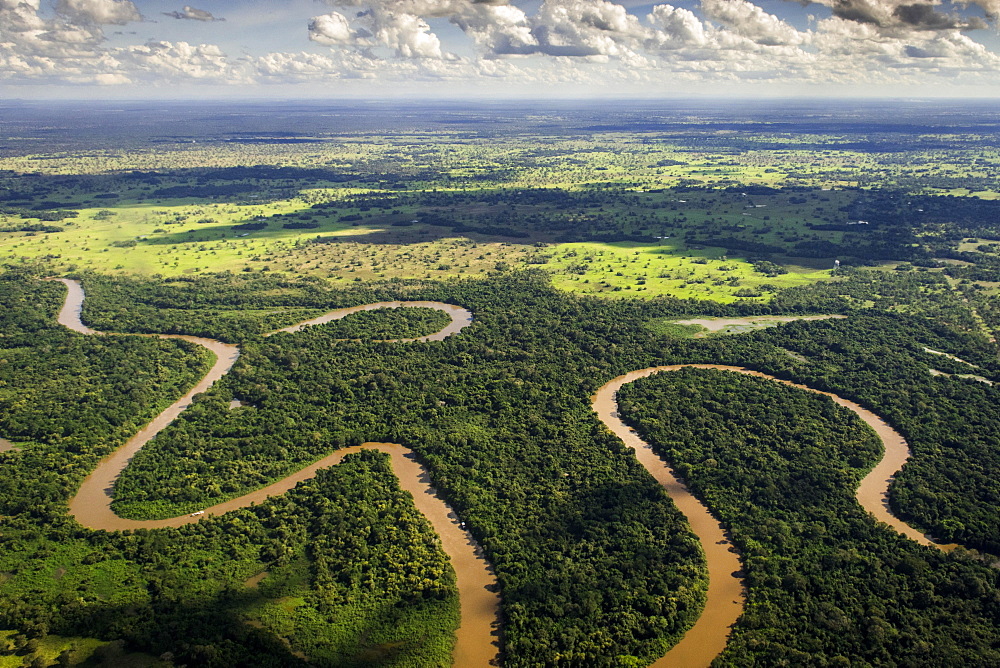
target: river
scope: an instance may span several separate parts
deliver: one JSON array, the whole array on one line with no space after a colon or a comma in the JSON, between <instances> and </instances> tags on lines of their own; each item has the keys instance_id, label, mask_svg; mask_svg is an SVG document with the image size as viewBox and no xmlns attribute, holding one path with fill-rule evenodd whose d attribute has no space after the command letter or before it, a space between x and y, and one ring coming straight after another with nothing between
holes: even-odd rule
<instances>
[{"instance_id":1,"label":"river","mask_svg":"<svg viewBox=\"0 0 1000 668\"><path fill-rule=\"evenodd\" d=\"M687 519L704 549L709 577L709 586L704 612L678 644L652 665L658 668L677 666L696 668L709 665L723 651L732 627L742 613L745 601L741 562L734 546L719 522L676 476L668 464L618 416L617 391L624 385L659 372L669 372L688 367L735 372L770 380L803 390L830 397L834 402L851 410L876 431L885 448L884 456L862 480L856 493L859 504L879 521L920 544L946 550L954 546L938 544L893 515L888 507L888 488L895 475L911 455L909 447L901 435L873 413L853 402L832 394L741 367L704 364L681 364L640 369L615 378L600 388L592 398L592 407L602 422L636 453L637 459L664 488Z\"/></svg>"},{"instance_id":2,"label":"river","mask_svg":"<svg viewBox=\"0 0 1000 668\"><path fill-rule=\"evenodd\" d=\"M114 482L137 452L189 406L194 396L208 389L231 369L240 352L237 346L205 338L179 335L147 335L162 338L181 339L203 346L214 354L215 360L210 370L192 389L161 413L117 450L100 462L70 501L70 513L82 525L92 529L109 531L146 528L178 527L256 503L287 492L300 482L311 479L319 469L336 465L348 454L368 449L388 453L401 487L412 495L415 505L427 518L438 535L455 571L460 600L461 622L457 633L454 660L455 666L490 666L499 658L493 630L499 627L500 601L494 574L481 549L455 513L431 486L429 473L416 459L412 451L399 444L369 443L339 450L277 482L239 497L209 507L198 513L159 520L134 520L118 517L111 508ZM449 325L432 335L397 342L439 340L460 331L472 323L472 313L460 307L436 302L388 302L380 304L334 310L322 316L279 331L295 332L307 325L322 324L368 308L424 307L441 310L452 316ZM82 324L81 315L85 293L78 281L58 278L67 288L67 297L58 316L59 323L81 334L111 336Z\"/></svg>"},{"instance_id":3,"label":"river","mask_svg":"<svg viewBox=\"0 0 1000 668\"><path fill-rule=\"evenodd\" d=\"M141 528L178 527L256 503L291 490L295 485L314 476L319 469L338 464L345 455L369 448L389 454L401 487L411 493L416 507L426 516L438 534L456 572L461 605L461 619L454 656L456 666L489 666L499 660L493 630L499 627L499 602L495 577L481 550L463 524L431 486L429 473L402 444L370 443L339 450L279 481L245 495L207 508L199 513L160 520L140 521L118 517L111 509L113 483L137 451L186 409L195 395L206 390L229 371L240 354L236 346L209 339L177 335L149 335L191 341L212 351L217 360L198 384L96 467L70 502L70 513L85 527L108 531ZM645 376L691 367L742 373L823 395L854 412L876 431L885 448L884 456L860 484L856 494L857 502L878 520L923 545L944 548L891 514L887 503L889 483L911 454L906 440L879 417L855 403L834 395L741 367L701 364L681 364L636 370L607 382L592 398L592 408L604 424L634 450L639 461L664 488L687 519L705 551L709 580L706 603L702 614L677 645L652 664L655 668L708 666L723 651L732 627L744 610L745 594L740 557L725 531L704 504L694 497L664 461L619 418L616 392L623 386ZM304 327L332 321L358 311L379 308L423 307L440 309L451 316L451 324L433 335L395 342L440 340L472 324L472 314L457 306L435 302L386 302L338 310L267 334L299 331ZM108 335L84 326L80 318L85 293L77 281L60 279L67 287L67 298L58 318L59 323L85 335Z\"/></svg>"},{"instance_id":4,"label":"river","mask_svg":"<svg viewBox=\"0 0 1000 668\"><path fill-rule=\"evenodd\" d=\"M335 310L313 319L308 320L274 331L263 336L269 336L281 332L291 333L299 331L307 327L326 323L337 320L354 313L385 308L427 308L442 311L451 317L451 322L442 329L432 334L420 337L405 339L396 339L388 342L440 341L460 331L472 323L473 315L467 310L458 306L439 302L417 301L386 301Z\"/></svg>"}]
</instances>

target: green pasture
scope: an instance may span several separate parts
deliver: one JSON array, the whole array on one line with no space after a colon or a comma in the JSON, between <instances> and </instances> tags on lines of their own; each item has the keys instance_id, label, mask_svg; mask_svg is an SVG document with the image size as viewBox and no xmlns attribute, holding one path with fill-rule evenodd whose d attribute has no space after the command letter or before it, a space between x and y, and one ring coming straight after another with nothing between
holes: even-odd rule
<instances>
[{"instance_id":1,"label":"green pasture","mask_svg":"<svg viewBox=\"0 0 1000 668\"><path fill-rule=\"evenodd\" d=\"M1000 196L987 184L998 153L979 146L972 153L914 150L901 162L895 152L857 151L835 136L770 133L762 127L760 134L702 143L655 133L612 131L567 137L509 136L498 139L408 131L379 137L343 137L308 145L256 144L250 157L243 146L185 142L161 146L0 158L0 169L52 178L46 198L79 211L78 217L62 221L63 232L0 232L0 263L43 263L52 274L89 269L100 273L175 276L224 271L308 274L340 282L479 276L502 269L544 265L560 290L618 297L649 297L666 294L727 302L742 298L767 298L775 289L828 279L832 257L797 266L796 245L845 242L843 230L814 228L846 224L856 192L845 188L879 182L943 193ZM200 177L201 171L250 165L331 170L360 176L353 181ZM594 195L596 202L580 206L495 200L514 188L556 189ZM176 186L199 187L206 184L253 185L258 189L233 197L159 198L155 194ZM450 218L469 227L512 225L528 236L501 237L412 222L421 212ZM765 277L744 260L720 256L762 257L753 245L784 249L787 274ZM561 239L609 236L671 237L662 244L608 243L560 243ZM156 183L121 177L131 170L157 173ZM0 227L38 221L0 213ZM87 187L59 180L73 174L95 179ZM478 197L481 201L447 204L449 195ZM349 198L369 195L381 203L364 205ZM232 229L246 223L269 225L261 230ZM416 205L426 195L444 203ZM754 185L779 189L756 193Z\"/></svg>"},{"instance_id":2,"label":"green pasture","mask_svg":"<svg viewBox=\"0 0 1000 668\"><path fill-rule=\"evenodd\" d=\"M694 324L680 324L668 318L658 318L645 323L646 328L655 333L666 336L677 338L694 338L698 335L707 331L703 326Z\"/></svg>"},{"instance_id":3,"label":"green pasture","mask_svg":"<svg viewBox=\"0 0 1000 668\"><path fill-rule=\"evenodd\" d=\"M661 295L712 300L729 303L746 296L768 297L777 289L831 279L831 271L787 266L788 272L774 277L755 271L752 264L743 259L723 256L725 249L708 247L692 249L679 244L643 244L632 242L613 243L577 243L557 245L548 250L549 260L543 267L552 274L553 285L561 289L577 293L617 297L650 298Z\"/></svg>"},{"instance_id":4,"label":"green pasture","mask_svg":"<svg viewBox=\"0 0 1000 668\"><path fill-rule=\"evenodd\" d=\"M23 642L13 630L0 631L0 668L19 668L26 666L79 665L92 658L96 650L110 644L94 638L66 637L51 635ZM136 662L128 665L141 666L155 664ZM97 665L96 661L91 664Z\"/></svg>"},{"instance_id":5,"label":"green pasture","mask_svg":"<svg viewBox=\"0 0 1000 668\"><path fill-rule=\"evenodd\" d=\"M21 668L25 666L101 666L109 668L168 668L177 664L167 660L161 659L146 653L126 651L121 641L104 641L94 638L48 635L41 638L28 640L26 644L20 644L20 639L15 631L0 631L0 648L6 647L6 650L0 649L0 668Z\"/></svg>"},{"instance_id":6,"label":"green pasture","mask_svg":"<svg viewBox=\"0 0 1000 668\"><path fill-rule=\"evenodd\" d=\"M280 226L308 207L302 200L296 199L257 205L164 203L127 205L102 209L85 209L59 233L10 232L0 234L0 262L45 261L55 271L91 270L108 273L173 276L215 271L268 271L316 275L338 281L364 281L397 278L439 279L457 276L475 276L498 270L541 264L552 274L554 285L567 291L623 297L652 297L665 294L730 302L742 296L764 296L775 289L829 279L829 271L794 267L786 274L771 277L758 273L746 260L723 257L724 248L692 247L666 239L654 245L631 242L550 244L492 240L449 234L448 229L421 224L398 227L392 223L412 217L411 212L390 213L349 224L338 220L348 208L329 215L310 212L310 220L319 226L311 229L287 229ZM267 221L270 227L260 230L233 230L236 224ZM753 237L772 243L775 232L760 230ZM738 200L729 206L736 212L745 207ZM706 218L703 214L689 214L696 223Z\"/></svg>"}]
</instances>

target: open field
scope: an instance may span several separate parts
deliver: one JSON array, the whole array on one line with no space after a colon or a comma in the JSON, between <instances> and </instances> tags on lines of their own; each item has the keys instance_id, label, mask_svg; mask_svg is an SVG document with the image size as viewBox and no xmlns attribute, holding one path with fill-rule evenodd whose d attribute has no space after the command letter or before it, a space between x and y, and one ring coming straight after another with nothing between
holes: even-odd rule
<instances>
[{"instance_id":1,"label":"open field","mask_svg":"<svg viewBox=\"0 0 1000 668\"><path fill-rule=\"evenodd\" d=\"M832 271L790 266L785 274L770 276L755 269L753 264L743 259L725 257L722 249L697 246L691 249L671 244L641 244L633 242L615 242L606 244L590 243L559 244L551 248L551 258L544 267L553 274L553 285L571 292L617 296L650 297L665 295L687 298L710 299L726 303L742 298L769 296L780 289L830 279Z\"/></svg>"},{"instance_id":2,"label":"open field","mask_svg":"<svg viewBox=\"0 0 1000 668\"><path fill-rule=\"evenodd\" d=\"M10 263L37 260L49 262L54 271L88 270L109 273L173 276L212 271L279 272L313 275L338 281L366 281L396 278L434 279L482 275L500 268L540 266L553 275L554 286L573 292L619 296L652 297L663 294L730 301L741 296L758 297L778 289L830 278L831 271L790 265L786 274L768 276L743 258L726 258L724 248L685 244L667 240L650 243L622 242L518 243L474 233L470 236L441 236L442 228L421 223L406 227L369 224L354 226L333 221L323 222L317 231L286 230L232 231L233 224L275 211L288 210L288 204L246 210L228 206L223 212L208 208L213 222L199 222L193 218L206 215L206 208L119 209L116 217L104 218L85 208L66 230L55 234L11 233L0 235L0 251ZM179 216L190 222L167 228Z\"/></svg>"},{"instance_id":3,"label":"open field","mask_svg":"<svg viewBox=\"0 0 1000 668\"><path fill-rule=\"evenodd\" d=\"M297 133L230 132L204 118L197 131L144 136L145 128L113 148L86 134L61 142L12 145L0 158L0 262L44 262L51 270L173 276L219 271L305 273L338 281L479 276L504 268L544 265L560 289L587 294L641 297L669 294L719 300L769 299L775 289L827 279L834 259L857 263L946 257L957 241L939 225L950 217L981 237L1000 233L995 196L1000 155L989 134L946 134L939 126L918 136L873 133L864 122L840 123L832 135L807 122L793 134L750 123L738 132L684 119L652 124L628 117L611 126L586 116L560 115L561 131L551 131L553 118L541 112L515 133L487 132L450 116L433 132L407 124L392 132L373 132L360 123L336 130L299 118ZM754 271L746 261L767 260L788 268L788 274ZM639 258L624 257L629 242Z\"/></svg>"}]
</instances>

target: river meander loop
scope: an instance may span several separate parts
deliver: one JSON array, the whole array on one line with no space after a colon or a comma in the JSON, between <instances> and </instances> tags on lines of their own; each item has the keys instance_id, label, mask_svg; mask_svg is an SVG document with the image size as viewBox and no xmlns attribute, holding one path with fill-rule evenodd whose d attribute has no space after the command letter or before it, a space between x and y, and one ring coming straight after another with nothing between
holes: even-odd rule
<instances>
[{"instance_id":1,"label":"river meander loop","mask_svg":"<svg viewBox=\"0 0 1000 668\"><path fill-rule=\"evenodd\" d=\"M671 498L686 517L704 549L709 577L709 585L704 611L678 644L652 666L659 668L677 667L696 668L709 665L724 649L732 627L742 613L745 601L741 562L735 548L719 522L677 477L671 468L618 415L617 392L621 387L640 378L690 367L740 373L770 380L803 390L830 397L834 402L851 410L874 429L884 446L884 456L862 480L856 494L859 504L877 520L888 525L901 534L923 545L949 550L950 545L940 545L893 515L888 507L888 489L893 478L910 456L910 449L903 437L876 415L855 403L832 394L741 367L704 364L680 364L645 368L617 377L600 388L592 398L592 407L602 422L628 446L634 450L639 461L665 489Z\"/></svg>"},{"instance_id":2,"label":"river meander loop","mask_svg":"<svg viewBox=\"0 0 1000 668\"><path fill-rule=\"evenodd\" d=\"M476 667L493 665L498 655L492 632L498 626L499 602L495 578L480 548L456 515L431 486L428 472L405 446L388 443L364 443L359 446L342 449L271 485L231 500L206 508L198 513L159 520L140 521L119 517L111 508L113 484L135 454L188 407L194 396L207 390L231 369L240 353L238 346L200 337L157 334L152 336L185 340L203 346L214 354L216 359L211 369L192 389L161 413L117 450L101 461L69 503L70 513L80 524L91 529L107 531L177 527L250 505L287 492L300 482L312 478L319 469L338 464L346 455L370 448L388 454L401 487L412 494L416 508L425 515L438 535L455 571L460 601L461 617L454 653L454 665ZM396 340L391 342L436 341L456 333L472 323L472 313L460 307L436 302L383 302L378 304L334 310L320 317L277 331L294 332L305 326L328 322L361 310L379 308L423 307L440 310L451 316L451 322L443 329L429 336ZM80 321L85 292L78 281L58 278L67 288L67 297L58 317L59 323L83 335L112 336L89 328Z\"/></svg>"},{"instance_id":3,"label":"river meander loop","mask_svg":"<svg viewBox=\"0 0 1000 668\"><path fill-rule=\"evenodd\" d=\"M499 603L495 579L478 545L429 483L429 473L402 444L368 443L340 450L267 487L205 509L200 513L159 520L139 521L118 517L111 508L113 484L136 452L189 406L194 396L206 390L229 371L240 354L237 346L205 338L177 335L149 335L191 341L211 351L217 358L210 371L189 391L95 468L70 502L70 513L85 527L100 530L176 527L256 503L291 490L295 485L314 476L318 469L338 464L345 455L369 448L388 453L401 487L413 495L415 506L428 518L440 538L456 572L461 605L461 621L454 656L456 667L489 666L498 659L492 636L493 628L498 626ZM652 665L658 668L708 666L723 651L733 625L742 613L746 601L741 561L723 527L675 475L673 471L619 416L616 394L622 386L649 375L691 367L743 373L830 397L836 403L851 410L876 431L885 448L884 456L859 484L856 500L876 519L922 545L946 549L896 517L888 510L888 488L893 478L911 454L907 442L882 419L853 402L835 395L741 367L703 364L681 364L640 369L618 377L603 385L592 398L592 407L602 422L635 452L639 461L663 487L690 523L704 550L710 579L704 611L682 640ZM430 336L392 341L396 342L441 340L471 324L472 314L457 306L433 302L386 302L332 311L323 316L272 332L295 332L309 325L322 324L361 310L408 307L436 308L452 316L450 325ZM58 318L59 323L84 335L109 335L84 326L80 318L84 294L77 280L58 279L67 286L67 298Z\"/></svg>"}]
</instances>

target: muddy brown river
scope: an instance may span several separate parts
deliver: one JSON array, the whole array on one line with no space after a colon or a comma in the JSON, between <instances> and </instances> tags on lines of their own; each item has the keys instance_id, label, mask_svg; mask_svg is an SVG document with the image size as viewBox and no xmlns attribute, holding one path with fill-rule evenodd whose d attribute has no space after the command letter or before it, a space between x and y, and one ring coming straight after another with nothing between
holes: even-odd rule
<instances>
[{"instance_id":1,"label":"muddy brown river","mask_svg":"<svg viewBox=\"0 0 1000 668\"><path fill-rule=\"evenodd\" d=\"M326 323L337 320L354 313L385 308L428 308L444 312L451 317L451 322L441 330L427 336L405 339L396 339L389 342L440 341L460 331L472 323L472 314L467 310L458 306L439 302L417 301L387 301L346 308L335 310L313 319L304 321L288 327L280 329L264 335L269 336L282 332L292 333L300 331L307 327Z\"/></svg>"},{"instance_id":2,"label":"muddy brown river","mask_svg":"<svg viewBox=\"0 0 1000 668\"><path fill-rule=\"evenodd\" d=\"M376 450L388 454L401 487L412 495L416 508L425 515L438 535L455 571L460 600L461 620L454 651L454 665L459 666L490 666L498 659L498 646L493 635L499 624L499 599L494 575L480 548L458 517L431 486L429 473L403 445L388 443L368 443L340 450L275 483L242 496L215 505L193 514L160 520L139 521L120 517L110 509L114 482L137 452L189 406L194 396L208 389L231 369L239 355L239 347L206 338L176 335L148 335L189 341L209 349L216 357L213 367L191 390L161 413L120 448L103 460L85 480L70 502L70 512L79 523L91 529L111 531L144 528L177 527L250 505L287 492L300 482L313 478L319 469L336 465L347 455L364 450ZM436 341L456 333L472 323L472 313L460 307L436 302L387 302L336 310L322 316L279 331L294 332L306 326L332 321L361 310L412 307L435 308L452 316L449 325L432 335L397 341ZM111 336L87 327L80 320L85 293L78 281L58 278L67 288L67 298L58 316L59 323L81 334Z\"/></svg>"},{"instance_id":3,"label":"muddy brown river","mask_svg":"<svg viewBox=\"0 0 1000 668\"><path fill-rule=\"evenodd\" d=\"M664 488L687 519L704 548L709 576L709 586L704 612L678 644L652 665L658 668L677 666L685 668L708 666L723 651L731 630L743 610L745 595L741 572L742 566L734 546L718 521L676 476L668 464L618 416L617 391L624 385L659 372L669 372L688 367L736 372L767 379L800 389L830 397L834 402L851 410L876 431L885 448L884 456L861 482L856 497L861 506L877 519L920 544L946 549L954 546L940 545L891 514L888 505L888 488L893 478L911 454L906 440L879 417L855 403L835 395L741 367L703 364L681 364L642 369L617 377L600 388L592 399L592 407L604 424L635 452L638 460Z\"/></svg>"},{"instance_id":4,"label":"muddy brown river","mask_svg":"<svg viewBox=\"0 0 1000 668\"><path fill-rule=\"evenodd\" d=\"M429 474L410 450L399 444L367 443L338 451L267 487L204 509L198 513L160 520L140 521L118 517L111 509L113 484L135 453L189 406L194 396L206 390L229 371L240 354L236 346L198 337L175 335L148 335L187 340L212 351L217 360L200 382L95 468L70 502L70 513L84 526L100 530L176 527L247 506L284 493L316 474L317 469L337 465L346 455L370 448L388 454L401 487L412 494L415 506L429 519L455 569L461 604L461 621L454 653L455 666L488 666L498 661L498 647L493 634L499 625L499 599L494 575L480 548L456 515L430 485ZM886 448L883 458L861 482L855 498L875 518L921 544L945 549L891 514L887 502L889 483L911 454L903 437L877 416L852 402L831 394L740 367L696 364L649 367L620 376L601 387L592 399L592 406L601 421L635 451L638 460L665 489L689 522L704 549L710 578L705 610L682 640L652 666L706 667L723 651L732 627L742 613L745 600L741 561L729 537L707 508L691 494L666 463L619 418L616 394L621 387L641 377L693 367L741 373L779 382L803 390L825 395L852 411L874 429ZM451 324L433 335L396 342L440 340L472 324L472 314L457 306L433 302L385 302L340 310L269 333L294 332L360 311L378 308L422 307L440 309L451 316ZM58 318L59 323L82 334L109 336L85 326L80 318L84 296L83 288L74 280L58 279L67 286L67 298Z\"/></svg>"}]
</instances>

